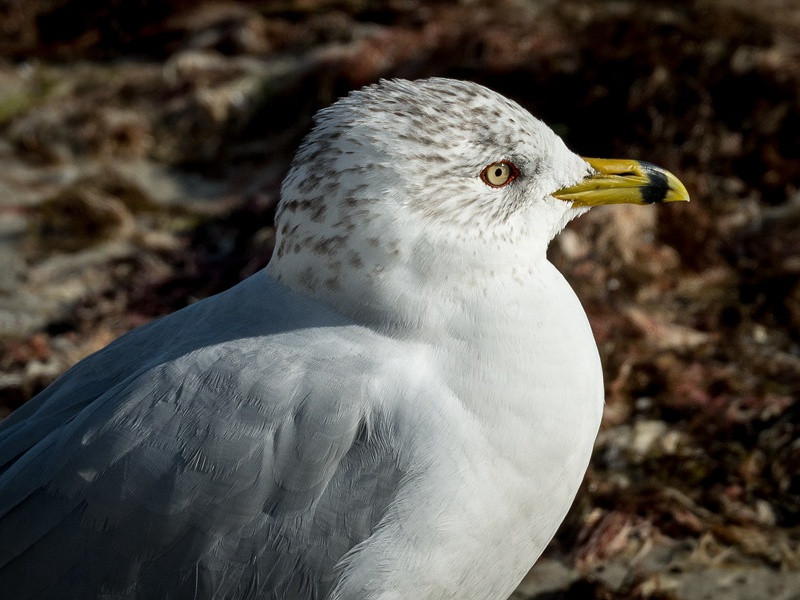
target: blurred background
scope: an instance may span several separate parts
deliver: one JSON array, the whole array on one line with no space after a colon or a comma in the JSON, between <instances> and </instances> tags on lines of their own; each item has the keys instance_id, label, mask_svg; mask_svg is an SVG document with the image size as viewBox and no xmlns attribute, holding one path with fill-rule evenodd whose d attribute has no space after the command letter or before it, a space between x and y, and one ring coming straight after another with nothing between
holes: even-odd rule
<instances>
[{"instance_id":1,"label":"blurred background","mask_svg":"<svg viewBox=\"0 0 800 600\"><path fill-rule=\"evenodd\" d=\"M599 1L453 1L287 0L283 1L3 0L0 4L0 417L17 408L75 362L132 328L227 287L266 265L273 247L272 221L281 179L313 113L349 91L383 77L417 78L435 75L474 80L513 98L551 125L577 153L589 156L642 158L678 173L693 197L688 206L598 208L572 224L552 245L551 258L573 284L591 319L605 366L607 405L595 456L576 504L552 545L515 594L519 599L700 599L797 600L800 595L800 5L793 0Z\"/></svg>"}]
</instances>

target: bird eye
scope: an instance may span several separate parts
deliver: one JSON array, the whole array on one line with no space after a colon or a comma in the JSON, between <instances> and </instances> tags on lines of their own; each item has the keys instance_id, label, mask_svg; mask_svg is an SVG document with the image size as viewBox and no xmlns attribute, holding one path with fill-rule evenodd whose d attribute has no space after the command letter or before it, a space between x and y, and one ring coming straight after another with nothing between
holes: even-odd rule
<instances>
[{"instance_id":1,"label":"bird eye","mask_svg":"<svg viewBox=\"0 0 800 600\"><path fill-rule=\"evenodd\" d=\"M514 164L506 160L493 163L484 168L480 175L483 182L492 187L497 188L505 186L515 179L519 174L519 170Z\"/></svg>"}]
</instances>

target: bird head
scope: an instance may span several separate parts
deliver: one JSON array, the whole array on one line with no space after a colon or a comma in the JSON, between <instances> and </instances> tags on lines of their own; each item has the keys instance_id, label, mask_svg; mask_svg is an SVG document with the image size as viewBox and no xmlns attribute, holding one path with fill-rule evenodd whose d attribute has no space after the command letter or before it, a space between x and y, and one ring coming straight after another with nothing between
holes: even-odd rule
<instances>
[{"instance_id":1,"label":"bird head","mask_svg":"<svg viewBox=\"0 0 800 600\"><path fill-rule=\"evenodd\" d=\"M346 286L389 278L389 267L410 281L469 273L544 261L547 245L568 221L596 205L618 203L644 204L689 199L685 188L675 176L651 164L633 160L585 159L569 150L558 135L516 103L476 83L437 78L415 81L387 80L352 93L315 115L315 126L302 143L281 189L282 198L276 215L277 237L272 272L287 283L325 297Z\"/></svg>"}]
</instances>

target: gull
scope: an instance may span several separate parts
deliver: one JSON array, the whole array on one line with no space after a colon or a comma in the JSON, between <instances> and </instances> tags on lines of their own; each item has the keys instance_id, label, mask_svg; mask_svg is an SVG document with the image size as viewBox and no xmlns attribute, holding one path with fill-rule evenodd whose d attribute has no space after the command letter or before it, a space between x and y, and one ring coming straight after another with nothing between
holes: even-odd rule
<instances>
[{"instance_id":1,"label":"gull","mask_svg":"<svg viewBox=\"0 0 800 600\"><path fill-rule=\"evenodd\" d=\"M69 370L0 425L0 595L10 598L353 600L506 599L553 537L571 504L587 468L603 409L602 367L587 317L571 287L546 257L547 244L571 220L597 204L689 201L685 187L671 173L643 161L582 159L546 126L516 103L475 83L436 78L384 81L354 92L319 112L282 185L276 217L276 249L267 267L230 289L132 331Z\"/></svg>"}]
</instances>

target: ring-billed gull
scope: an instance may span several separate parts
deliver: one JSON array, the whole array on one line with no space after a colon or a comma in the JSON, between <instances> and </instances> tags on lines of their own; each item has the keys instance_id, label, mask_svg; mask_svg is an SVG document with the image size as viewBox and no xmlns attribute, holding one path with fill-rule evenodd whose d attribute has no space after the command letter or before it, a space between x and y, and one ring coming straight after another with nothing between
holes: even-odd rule
<instances>
[{"instance_id":1,"label":"ring-billed gull","mask_svg":"<svg viewBox=\"0 0 800 600\"><path fill-rule=\"evenodd\" d=\"M589 324L575 293L545 257L547 245L569 220L596 204L688 200L686 190L674 176L645 162L579 158L547 127L515 103L477 84L440 79L385 81L353 93L318 114L281 188L275 253L267 268L228 290L131 332L78 364L4 422L0 436L0 594L13 598L204 598L310 600L506 599L555 533L583 478L601 417L603 398L601 367Z\"/></svg>"}]
</instances>

